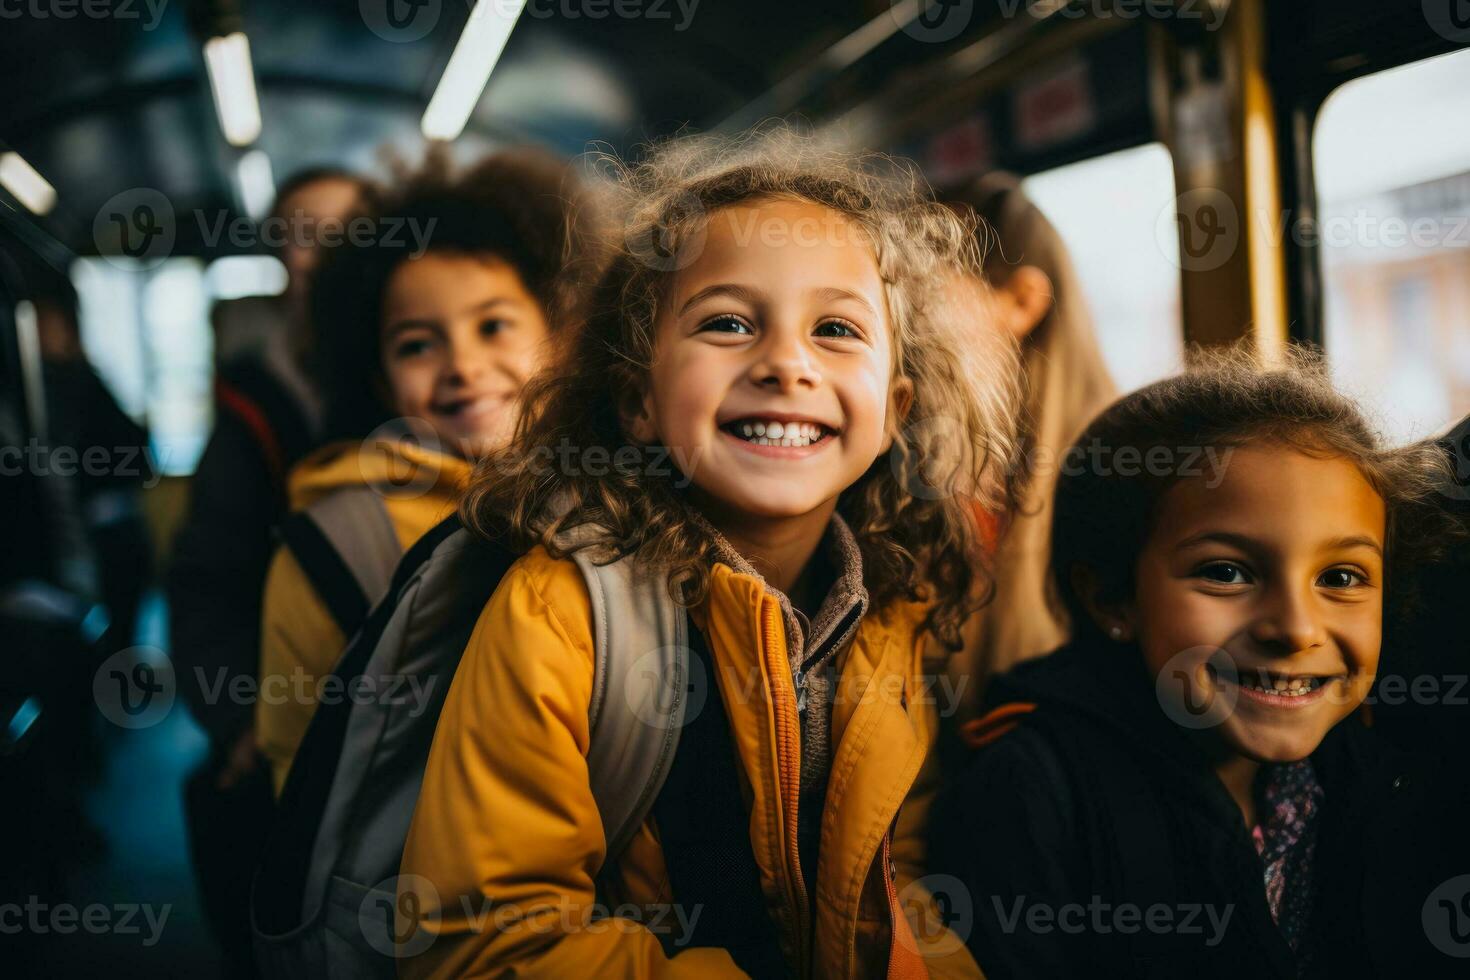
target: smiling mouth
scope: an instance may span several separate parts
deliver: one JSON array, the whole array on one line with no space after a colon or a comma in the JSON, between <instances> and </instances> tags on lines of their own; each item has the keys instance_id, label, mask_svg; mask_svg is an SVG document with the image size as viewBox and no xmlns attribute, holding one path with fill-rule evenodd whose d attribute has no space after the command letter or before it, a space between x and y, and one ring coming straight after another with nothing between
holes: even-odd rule
<instances>
[{"instance_id":1,"label":"smiling mouth","mask_svg":"<svg viewBox=\"0 0 1470 980\"><path fill-rule=\"evenodd\" d=\"M784 421L755 417L745 417L719 426L722 430L738 439L758 446L803 448L820 444L836 435L836 431L819 423L804 421Z\"/></svg>"},{"instance_id":2,"label":"smiling mouth","mask_svg":"<svg viewBox=\"0 0 1470 980\"><path fill-rule=\"evenodd\" d=\"M506 399L491 395L482 395L433 404L431 407L435 413L448 418L466 420L486 415L496 411L505 403Z\"/></svg>"},{"instance_id":3,"label":"smiling mouth","mask_svg":"<svg viewBox=\"0 0 1470 980\"><path fill-rule=\"evenodd\" d=\"M1236 685L1241 691L1267 698L1278 698L1284 700L1306 698L1320 691L1332 680L1344 679L1345 675L1292 675L1266 669L1247 669L1239 671L1221 670L1211 663L1209 667L1212 678L1219 682Z\"/></svg>"}]
</instances>

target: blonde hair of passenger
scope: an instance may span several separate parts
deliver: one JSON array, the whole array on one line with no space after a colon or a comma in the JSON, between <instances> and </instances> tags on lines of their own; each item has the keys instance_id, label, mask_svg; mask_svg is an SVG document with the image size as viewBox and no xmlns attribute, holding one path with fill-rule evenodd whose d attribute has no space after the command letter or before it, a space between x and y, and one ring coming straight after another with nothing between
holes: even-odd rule
<instances>
[{"instance_id":1,"label":"blonde hair of passenger","mask_svg":"<svg viewBox=\"0 0 1470 980\"><path fill-rule=\"evenodd\" d=\"M1069 629L1049 571L1053 496L1064 452L1095 414L1111 402L1117 392L1105 365L1078 276L1061 237L1049 220L1022 191L1018 177L998 172L979 179L954 197L975 210L986 232L984 275L995 288L1003 288L1017 269L1027 265L1041 270L1051 282L1051 308L1021 342L1025 412L1022 450L1025 468L1017 508L1008 516L995 559L996 590L992 601L964 625L964 653L954 659L953 667L968 669L975 680L968 693L976 696L986 679L1027 658L1042 655L1064 644Z\"/></svg>"}]
</instances>

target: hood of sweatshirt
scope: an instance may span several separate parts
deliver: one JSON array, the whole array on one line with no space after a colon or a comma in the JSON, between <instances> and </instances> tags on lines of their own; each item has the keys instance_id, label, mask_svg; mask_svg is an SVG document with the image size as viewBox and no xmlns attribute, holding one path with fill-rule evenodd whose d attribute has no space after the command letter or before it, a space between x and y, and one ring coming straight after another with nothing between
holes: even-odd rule
<instances>
[{"instance_id":1,"label":"hood of sweatshirt","mask_svg":"<svg viewBox=\"0 0 1470 980\"><path fill-rule=\"evenodd\" d=\"M310 454L293 469L288 480L289 505L293 511L304 509L326 496L345 487L375 486L381 488L388 498L430 497L436 500L455 499L467 487L473 468L473 463L460 457L435 451L403 440L382 440L372 441L347 441L330 444Z\"/></svg>"}]
</instances>

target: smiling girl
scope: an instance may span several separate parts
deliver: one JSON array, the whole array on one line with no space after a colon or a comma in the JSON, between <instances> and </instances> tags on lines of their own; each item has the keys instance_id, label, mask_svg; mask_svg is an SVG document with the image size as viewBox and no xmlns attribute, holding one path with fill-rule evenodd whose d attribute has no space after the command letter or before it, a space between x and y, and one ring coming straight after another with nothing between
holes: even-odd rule
<instances>
[{"instance_id":1,"label":"smiling girl","mask_svg":"<svg viewBox=\"0 0 1470 980\"><path fill-rule=\"evenodd\" d=\"M1262 372L1238 354L1206 358L1196 370L1125 396L1094 421L1077 444L1095 450L1087 467L1065 471L1056 490L1052 564L1076 634L1070 646L996 680L989 713L968 732L979 751L938 810L933 867L957 873L976 912L970 946L990 978L1053 976L1327 977L1429 975L1407 967L1430 956L1418 911L1439 878L1419 824L1426 796L1408 773L1413 765L1370 731L1360 710L1376 679L1386 597L1397 598L1403 570L1429 547L1427 499L1444 464L1431 450L1383 450L1353 403L1332 390L1321 366L1299 358L1287 368ZM1219 473L1190 466L1200 447L1214 447L1224 465Z\"/></svg>"},{"instance_id":2,"label":"smiling girl","mask_svg":"<svg viewBox=\"0 0 1470 980\"><path fill-rule=\"evenodd\" d=\"M973 961L942 927L911 930L904 912L928 907L918 873L926 798L921 776L936 726L920 673L925 633L955 647L960 624L983 589L966 495L998 490L1011 447L1011 350L959 341L961 326L927 304L949 269L974 263L969 230L891 161L848 157L781 130L733 143L695 138L670 142L620 179L625 219L622 247L561 370L530 385L517 443L483 469L462 510L470 525L529 547L490 600L468 645L440 719L401 869L434 900L419 911L435 942L400 968L409 975L625 976L882 976L975 975ZM697 785L672 798L666 785L648 821L622 853L608 854L587 767L594 650L588 593L558 530L590 525L596 542L662 579L686 612L710 684L676 751L697 763ZM673 936L648 911L671 905L698 919ZM717 875L681 875L707 855L719 855ZM630 450L646 463L605 468ZM615 918L589 921L600 900ZM573 448L547 465L552 446Z\"/></svg>"},{"instance_id":3,"label":"smiling girl","mask_svg":"<svg viewBox=\"0 0 1470 980\"><path fill-rule=\"evenodd\" d=\"M521 151L492 155L458 176L438 157L348 224L372 229L371 242L350 241L329 253L313 293L314 320L321 335L322 376L328 379L329 442L291 472L287 486L294 517L270 568L265 591L255 740L269 762L278 796L316 706L316 682L331 671L355 623L382 594L400 554L459 504L475 458L508 442L521 387L543 364L574 295L574 261L590 258L585 246L593 215L564 164L541 154ZM368 545L353 551L335 550L351 579L327 574L318 549L296 545L307 519L329 529L335 524ZM422 228L428 248L398 230ZM383 542L370 533L383 523ZM362 593L342 597L349 584Z\"/></svg>"}]
</instances>

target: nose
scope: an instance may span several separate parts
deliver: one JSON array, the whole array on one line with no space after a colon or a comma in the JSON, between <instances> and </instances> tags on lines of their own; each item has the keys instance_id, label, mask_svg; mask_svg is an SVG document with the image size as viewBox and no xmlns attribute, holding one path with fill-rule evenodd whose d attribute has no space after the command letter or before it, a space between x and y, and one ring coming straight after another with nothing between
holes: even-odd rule
<instances>
[{"instance_id":1,"label":"nose","mask_svg":"<svg viewBox=\"0 0 1470 980\"><path fill-rule=\"evenodd\" d=\"M823 379L800 330L793 328L776 328L768 332L764 343L760 345L749 376L752 382L764 388L784 393L819 386Z\"/></svg>"},{"instance_id":2,"label":"nose","mask_svg":"<svg viewBox=\"0 0 1470 980\"><path fill-rule=\"evenodd\" d=\"M1263 646L1283 654L1291 654L1322 645L1326 642L1326 633L1315 597L1309 588L1297 588L1281 585L1270 591L1250 629L1252 638Z\"/></svg>"},{"instance_id":3,"label":"nose","mask_svg":"<svg viewBox=\"0 0 1470 980\"><path fill-rule=\"evenodd\" d=\"M473 383L483 372L486 358L483 351L479 350L475 344L450 339L447 344L448 356L444 366L444 379L451 384L457 386L467 386Z\"/></svg>"}]
</instances>

